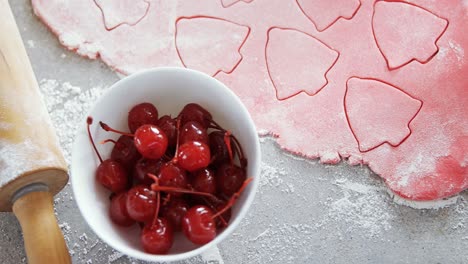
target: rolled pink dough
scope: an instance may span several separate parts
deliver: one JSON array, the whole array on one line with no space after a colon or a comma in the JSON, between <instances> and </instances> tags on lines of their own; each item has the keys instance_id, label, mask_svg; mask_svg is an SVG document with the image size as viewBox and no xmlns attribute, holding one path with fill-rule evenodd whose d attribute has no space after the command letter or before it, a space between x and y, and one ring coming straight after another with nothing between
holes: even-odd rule
<instances>
[{"instance_id":1,"label":"rolled pink dough","mask_svg":"<svg viewBox=\"0 0 468 264\"><path fill-rule=\"evenodd\" d=\"M468 5L466 0L431 1L415 0L408 3L395 1L303 0L174 0L170 1L154 0L116 1L96 0L32 0L35 13L54 32L65 47L89 58L99 58L118 72L128 74L144 68L163 66L184 66L203 71L214 76L233 90L250 110L260 133L273 135L284 150L309 158L319 158L324 163L338 163L342 158L353 164L367 164L372 170L383 178L391 190L403 197L414 200L431 200L451 196L468 188L468 56L464 53L468 46Z\"/></svg>"}]
</instances>

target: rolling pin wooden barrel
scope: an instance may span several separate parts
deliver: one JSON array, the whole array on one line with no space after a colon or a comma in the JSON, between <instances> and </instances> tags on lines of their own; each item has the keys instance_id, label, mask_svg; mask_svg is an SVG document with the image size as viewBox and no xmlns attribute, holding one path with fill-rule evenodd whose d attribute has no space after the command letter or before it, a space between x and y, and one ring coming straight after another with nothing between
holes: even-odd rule
<instances>
[{"instance_id":1,"label":"rolling pin wooden barrel","mask_svg":"<svg viewBox=\"0 0 468 264\"><path fill-rule=\"evenodd\" d=\"M0 172L0 211L4 212L13 211L22 227L26 254L29 263L39 263L56 264L71 263L67 247L62 233L55 217L53 205L53 195L57 194L66 184L68 180L67 166L60 148L46 108L42 101L39 89L16 23L7 0L0 0Z\"/></svg>"}]
</instances>

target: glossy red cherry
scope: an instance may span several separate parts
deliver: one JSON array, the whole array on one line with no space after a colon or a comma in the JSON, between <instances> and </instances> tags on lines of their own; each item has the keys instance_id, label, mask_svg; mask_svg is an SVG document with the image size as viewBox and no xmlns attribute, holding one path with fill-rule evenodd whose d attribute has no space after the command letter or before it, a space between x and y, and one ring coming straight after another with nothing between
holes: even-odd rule
<instances>
[{"instance_id":1,"label":"glossy red cherry","mask_svg":"<svg viewBox=\"0 0 468 264\"><path fill-rule=\"evenodd\" d=\"M119 162L109 159L103 161L98 167L96 171L96 180L106 188L115 193L121 192L126 189L128 182L128 176L127 171Z\"/></svg>"},{"instance_id":2,"label":"glossy red cherry","mask_svg":"<svg viewBox=\"0 0 468 264\"><path fill-rule=\"evenodd\" d=\"M176 231L181 230L181 225L182 219L188 210L189 206L185 200L181 198L173 197L169 202L168 204L162 206L161 211L161 215L169 221L172 225Z\"/></svg>"},{"instance_id":3,"label":"glossy red cherry","mask_svg":"<svg viewBox=\"0 0 468 264\"><path fill-rule=\"evenodd\" d=\"M111 159L115 160L121 163L125 168L130 169L134 166L136 162L141 156L135 146L134 141L132 137L122 135L116 142L112 150L111 155Z\"/></svg>"},{"instance_id":4,"label":"glossy red cherry","mask_svg":"<svg viewBox=\"0 0 468 264\"><path fill-rule=\"evenodd\" d=\"M176 120L172 118L168 115L164 115L158 120L156 124L166 135L168 139L168 146L171 147L175 147L177 139L177 129Z\"/></svg>"},{"instance_id":5,"label":"glossy red cherry","mask_svg":"<svg viewBox=\"0 0 468 264\"><path fill-rule=\"evenodd\" d=\"M141 243L145 252L153 254L165 254L169 251L173 244L174 238L174 232L172 227L170 223L166 219L162 218L158 218L151 224L147 224L143 229L140 238Z\"/></svg>"},{"instance_id":6,"label":"glossy red cherry","mask_svg":"<svg viewBox=\"0 0 468 264\"><path fill-rule=\"evenodd\" d=\"M157 109L153 104L145 102L134 106L129 112L128 115L128 126L131 132L131 133L135 133L138 128L143 125L148 124L156 124L156 123L158 119L158 113Z\"/></svg>"},{"instance_id":7,"label":"glossy red cherry","mask_svg":"<svg viewBox=\"0 0 468 264\"><path fill-rule=\"evenodd\" d=\"M166 151L168 144L168 139L164 133L161 129L154 125L142 125L136 130L134 137L134 142L137 149L143 157L150 159L158 159L162 157Z\"/></svg>"},{"instance_id":8,"label":"glossy red cherry","mask_svg":"<svg viewBox=\"0 0 468 264\"><path fill-rule=\"evenodd\" d=\"M134 220L140 222L147 222L152 220L155 213L156 207L156 193L154 192L148 187L141 185L137 185L130 189L127 194L126 205L127 211L129 216Z\"/></svg>"},{"instance_id":9,"label":"glossy red cherry","mask_svg":"<svg viewBox=\"0 0 468 264\"><path fill-rule=\"evenodd\" d=\"M205 109L199 105L195 103L190 103L185 106L180 113L181 123L184 124L190 121L194 121L200 124L206 128L208 128L212 120L212 115Z\"/></svg>"},{"instance_id":10,"label":"glossy red cherry","mask_svg":"<svg viewBox=\"0 0 468 264\"><path fill-rule=\"evenodd\" d=\"M160 170L158 174L159 184L161 186L168 186L182 188L186 188L188 183L188 181L186 173L182 168L172 162L167 162L161 166Z\"/></svg>"},{"instance_id":11,"label":"glossy red cherry","mask_svg":"<svg viewBox=\"0 0 468 264\"><path fill-rule=\"evenodd\" d=\"M197 170L205 168L209 165L211 156L210 155L210 151L209 147L205 144L197 141L190 141L180 146L178 152L177 156L178 164L184 169L190 172L193 172Z\"/></svg>"},{"instance_id":12,"label":"glossy red cherry","mask_svg":"<svg viewBox=\"0 0 468 264\"><path fill-rule=\"evenodd\" d=\"M93 118L88 118L88 131L92 144L101 162L98 172L106 185L111 189L116 185L109 184L108 176L114 174L121 175L127 166L133 174L135 185L128 192L123 191L112 196L109 211L112 221L118 225L127 226L137 222L141 228L140 238L143 249L151 254L166 254L173 245L174 230L182 230L189 240L197 244L205 244L214 239L218 228L226 227L230 220L232 207L253 178L245 179L247 162L237 139L213 120L211 114L201 106L193 103L186 105L176 119L166 115L157 120L157 109L148 102L136 106L129 112L128 121L132 133L114 129L104 123L100 122L101 127L106 131L122 134L118 141L105 140L116 144L111 155L111 160L106 161L102 160L91 137L90 128ZM208 137L207 129L215 130ZM132 179L126 178L127 183Z\"/></svg>"},{"instance_id":13,"label":"glossy red cherry","mask_svg":"<svg viewBox=\"0 0 468 264\"><path fill-rule=\"evenodd\" d=\"M126 207L126 200L127 196L126 192L121 192L121 193L113 195L111 199L109 210L110 217L113 222L118 225L127 227L133 225L135 222L128 214Z\"/></svg>"},{"instance_id":14,"label":"glossy red cherry","mask_svg":"<svg viewBox=\"0 0 468 264\"><path fill-rule=\"evenodd\" d=\"M185 215L182 220L182 228L183 232L188 239L192 242L196 244L201 245L205 244L211 241L215 238L216 234L216 225L213 219L213 215L212 210L205 206L199 206L195 206L189 209Z\"/></svg>"},{"instance_id":15,"label":"glossy red cherry","mask_svg":"<svg viewBox=\"0 0 468 264\"><path fill-rule=\"evenodd\" d=\"M200 170L193 173L191 183L192 187L197 191L202 192L214 194L217 192L217 186L214 172L210 169L206 168Z\"/></svg>"},{"instance_id":16,"label":"glossy red cherry","mask_svg":"<svg viewBox=\"0 0 468 264\"><path fill-rule=\"evenodd\" d=\"M183 144L190 141L196 141L208 144L208 134L206 128L204 127L200 124L194 121L188 121L181 127L179 139L180 140L179 144Z\"/></svg>"},{"instance_id":17,"label":"glossy red cherry","mask_svg":"<svg viewBox=\"0 0 468 264\"><path fill-rule=\"evenodd\" d=\"M140 183L144 185L149 185L153 183L153 181L149 176L148 178L148 173L150 173L156 175L158 174L161 167L164 163L163 159L154 160L143 158L141 158L136 164L134 168L133 175L133 176L137 183Z\"/></svg>"},{"instance_id":18,"label":"glossy red cherry","mask_svg":"<svg viewBox=\"0 0 468 264\"><path fill-rule=\"evenodd\" d=\"M126 188L128 181L128 177L127 172L123 166L119 162L109 159L103 161L102 157L97 149L90 131L90 127L93 122L93 117L88 116L86 121L87 123L87 131L89 139L95 152L98 157L100 164L97 168L96 173L96 178L98 182L106 188L116 193L122 191Z\"/></svg>"},{"instance_id":19,"label":"glossy red cherry","mask_svg":"<svg viewBox=\"0 0 468 264\"><path fill-rule=\"evenodd\" d=\"M217 169L216 174L217 187L220 192L228 196L230 196L237 192L241 187L246 179L246 174L245 170L235 165L227 163L224 163Z\"/></svg>"}]
</instances>

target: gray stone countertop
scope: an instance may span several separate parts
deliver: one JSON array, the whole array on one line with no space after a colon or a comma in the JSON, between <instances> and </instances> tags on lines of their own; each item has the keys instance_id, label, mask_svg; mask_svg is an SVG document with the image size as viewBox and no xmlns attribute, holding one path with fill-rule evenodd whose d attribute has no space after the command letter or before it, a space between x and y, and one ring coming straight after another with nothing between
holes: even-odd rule
<instances>
[{"instance_id":1,"label":"gray stone countertop","mask_svg":"<svg viewBox=\"0 0 468 264\"><path fill-rule=\"evenodd\" d=\"M307 161L281 151L272 138L261 138L263 156L261 185L251 210L233 235L205 254L188 260L182 263L414 263L468 263L468 191L451 200L451 205L438 209L415 209L396 203L391 195L387 193L384 183L365 166L352 167L344 163L334 166L323 165L315 161ZM52 119L56 127L67 159L70 160L70 153L74 130L92 102L119 77L101 62L84 59L60 46L57 40L33 14L30 1L24 0L10 1ZM84 221L74 200L70 184L55 198L55 206L60 225L65 235L74 263L144 263L118 253L97 238ZM1 213L0 218L0 263L26 263L20 226L12 213Z\"/></svg>"}]
</instances>

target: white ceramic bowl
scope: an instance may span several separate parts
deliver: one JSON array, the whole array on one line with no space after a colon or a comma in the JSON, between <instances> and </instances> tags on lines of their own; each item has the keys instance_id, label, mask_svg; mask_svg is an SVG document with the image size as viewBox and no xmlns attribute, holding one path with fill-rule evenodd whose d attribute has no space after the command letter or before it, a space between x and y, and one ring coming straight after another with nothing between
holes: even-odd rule
<instances>
[{"instance_id":1,"label":"white ceramic bowl","mask_svg":"<svg viewBox=\"0 0 468 264\"><path fill-rule=\"evenodd\" d=\"M158 109L160 115L169 114L176 116L185 104L193 102L198 103L209 111L213 116L214 120L226 129L230 130L239 140L248 159L247 175L254 178L232 209L232 217L228 227L218 234L214 240L204 246L197 246L191 243L181 234L175 236L174 244L168 255L156 255L145 253L142 249L139 239L140 228L136 225L129 228L123 228L113 224L108 214L109 208L109 192L95 181L95 171L98 165L99 161L94 153L86 133L86 123L84 119L76 137L73 149L71 171L71 181L76 201L83 216L89 225L98 236L116 250L135 258L148 261L174 261L186 259L194 256L217 244L233 232L247 212L252 202L259 183L260 169L260 150L259 141L255 126L247 110L236 95L222 83L207 75L196 71L182 68L158 68L144 71L127 77L115 83L105 95L100 98L88 114L94 118L94 123L90 130L96 142L109 138L118 139L118 134L103 131L98 125L99 120L105 122L114 128L128 131L127 124L127 113L135 105L142 102L152 102ZM104 158L108 158L113 144L106 144L97 146Z\"/></svg>"}]
</instances>

